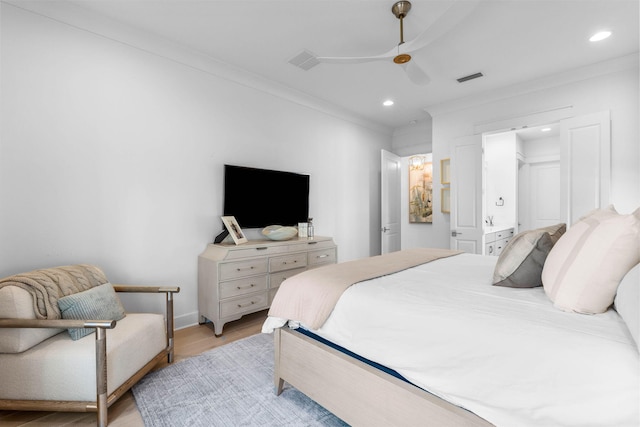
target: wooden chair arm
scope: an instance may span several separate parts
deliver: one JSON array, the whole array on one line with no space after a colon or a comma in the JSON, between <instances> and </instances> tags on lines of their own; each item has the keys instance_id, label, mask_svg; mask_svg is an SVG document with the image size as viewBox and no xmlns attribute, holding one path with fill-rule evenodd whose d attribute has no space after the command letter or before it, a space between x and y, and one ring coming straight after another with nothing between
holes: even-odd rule
<instances>
[{"instance_id":1,"label":"wooden chair arm","mask_svg":"<svg viewBox=\"0 0 640 427\"><path fill-rule=\"evenodd\" d=\"M127 285L113 284L114 290L117 292L123 292L146 293L180 293L180 287L158 286L143 286Z\"/></svg>"},{"instance_id":2,"label":"wooden chair arm","mask_svg":"<svg viewBox=\"0 0 640 427\"><path fill-rule=\"evenodd\" d=\"M166 323L167 343L167 355L168 363L172 363L174 356L174 318L173 293L179 293L181 287L159 286L141 286L129 285L113 284L114 290L118 292L145 293L165 293L166 313L165 319Z\"/></svg>"},{"instance_id":3,"label":"wooden chair arm","mask_svg":"<svg viewBox=\"0 0 640 427\"><path fill-rule=\"evenodd\" d=\"M92 328L113 329L116 325L116 320L86 320L64 319L53 319L49 320L45 319L0 319L0 328L58 328L62 329L73 328Z\"/></svg>"}]
</instances>

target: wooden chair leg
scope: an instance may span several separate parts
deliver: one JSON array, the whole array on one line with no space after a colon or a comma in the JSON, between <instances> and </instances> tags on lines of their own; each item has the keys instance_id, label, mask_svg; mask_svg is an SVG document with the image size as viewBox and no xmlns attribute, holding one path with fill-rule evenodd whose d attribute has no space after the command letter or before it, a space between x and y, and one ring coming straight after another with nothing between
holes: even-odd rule
<instances>
[{"instance_id":1,"label":"wooden chair leg","mask_svg":"<svg viewBox=\"0 0 640 427\"><path fill-rule=\"evenodd\" d=\"M173 363L174 355L174 323L173 292L166 292L166 318L167 338L168 352L167 359L168 363Z\"/></svg>"},{"instance_id":2,"label":"wooden chair leg","mask_svg":"<svg viewBox=\"0 0 640 427\"><path fill-rule=\"evenodd\" d=\"M106 346L106 330L102 328L98 327L95 332L96 338L95 344L96 354L96 379L97 395L96 399L97 409L97 426L102 427L107 427L107 369Z\"/></svg>"}]
</instances>

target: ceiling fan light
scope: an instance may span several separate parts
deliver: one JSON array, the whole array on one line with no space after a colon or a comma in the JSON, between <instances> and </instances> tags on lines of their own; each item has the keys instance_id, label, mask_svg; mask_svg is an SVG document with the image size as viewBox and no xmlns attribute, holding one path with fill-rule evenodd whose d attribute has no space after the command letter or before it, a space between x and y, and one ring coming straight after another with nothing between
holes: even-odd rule
<instances>
[{"instance_id":1,"label":"ceiling fan light","mask_svg":"<svg viewBox=\"0 0 640 427\"><path fill-rule=\"evenodd\" d=\"M411 56L410 55L405 53L406 54L400 54L393 58L394 63L399 64L403 64L408 62L411 60Z\"/></svg>"}]
</instances>

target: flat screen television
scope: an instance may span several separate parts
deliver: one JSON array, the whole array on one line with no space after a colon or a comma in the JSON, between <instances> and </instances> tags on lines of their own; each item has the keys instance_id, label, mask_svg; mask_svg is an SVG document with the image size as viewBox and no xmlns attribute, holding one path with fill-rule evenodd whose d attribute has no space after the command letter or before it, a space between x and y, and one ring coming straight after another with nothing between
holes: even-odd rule
<instances>
[{"instance_id":1,"label":"flat screen television","mask_svg":"<svg viewBox=\"0 0 640 427\"><path fill-rule=\"evenodd\" d=\"M295 225L299 222L306 222L309 214L309 188L310 176L297 173L232 165L224 165L224 203L223 210L225 216L234 216L241 228L263 228L270 225L277 225L288 226Z\"/></svg>"}]
</instances>

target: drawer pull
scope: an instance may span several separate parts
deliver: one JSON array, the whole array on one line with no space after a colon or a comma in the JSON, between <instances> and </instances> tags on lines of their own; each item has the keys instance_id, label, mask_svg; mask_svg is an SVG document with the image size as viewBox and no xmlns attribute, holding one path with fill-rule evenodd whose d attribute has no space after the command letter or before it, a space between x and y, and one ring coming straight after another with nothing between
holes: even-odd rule
<instances>
[{"instance_id":1,"label":"drawer pull","mask_svg":"<svg viewBox=\"0 0 640 427\"><path fill-rule=\"evenodd\" d=\"M309 245L317 244L319 242L315 241L311 241L313 242L308 242Z\"/></svg>"},{"instance_id":2,"label":"drawer pull","mask_svg":"<svg viewBox=\"0 0 640 427\"><path fill-rule=\"evenodd\" d=\"M250 301L252 302L242 305L244 304L237 304L238 309L239 308L242 308L250 306L255 304L255 302L254 301Z\"/></svg>"},{"instance_id":3,"label":"drawer pull","mask_svg":"<svg viewBox=\"0 0 640 427\"><path fill-rule=\"evenodd\" d=\"M237 286L237 289L240 290L244 288L251 288L255 287L255 284L251 284L248 286L243 286L245 287Z\"/></svg>"},{"instance_id":4,"label":"drawer pull","mask_svg":"<svg viewBox=\"0 0 640 427\"><path fill-rule=\"evenodd\" d=\"M269 248L267 247L260 247L256 248L256 250L266 250Z\"/></svg>"},{"instance_id":5,"label":"drawer pull","mask_svg":"<svg viewBox=\"0 0 640 427\"><path fill-rule=\"evenodd\" d=\"M328 254L321 254L323 255L318 255L317 258L325 258L329 256Z\"/></svg>"},{"instance_id":6,"label":"drawer pull","mask_svg":"<svg viewBox=\"0 0 640 427\"><path fill-rule=\"evenodd\" d=\"M282 264L285 265L289 263L287 261L283 261ZM297 263L297 260L294 260L293 263Z\"/></svg>"},{"instance_id":7,"label":"drawer pull","mask_svg":"<svg viewBox=\"0 0 640 427\"><path fill-rule=\"evenodd\" d=\"M249 266L251 267L239 268L235 269L239 272L243 270L250 270L254 269L254 266Z\"/></svg>"}]
</instances>

